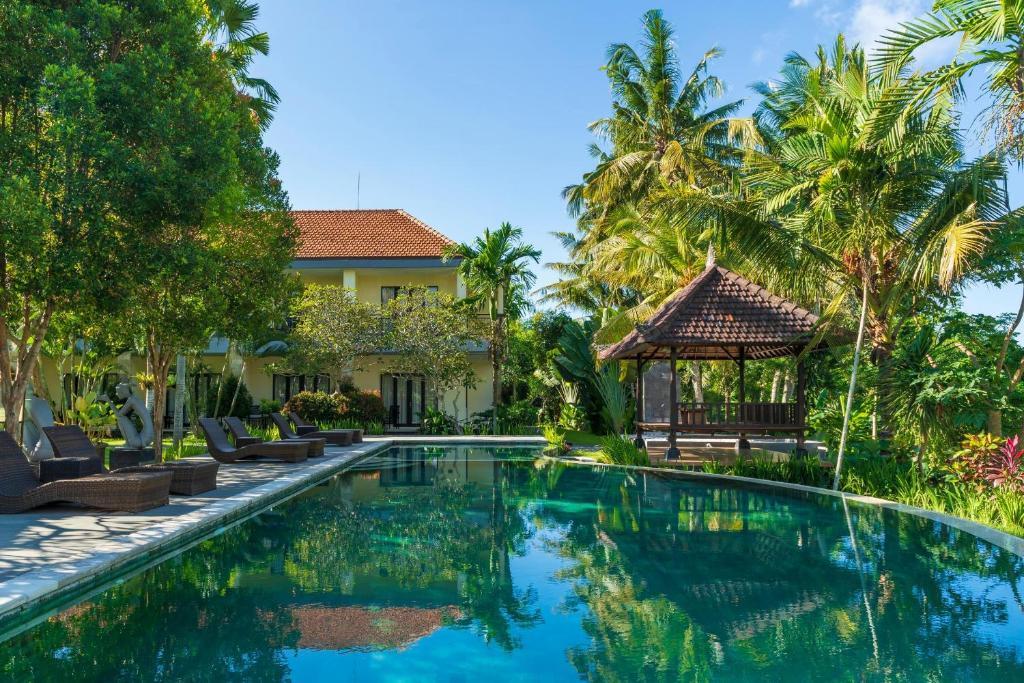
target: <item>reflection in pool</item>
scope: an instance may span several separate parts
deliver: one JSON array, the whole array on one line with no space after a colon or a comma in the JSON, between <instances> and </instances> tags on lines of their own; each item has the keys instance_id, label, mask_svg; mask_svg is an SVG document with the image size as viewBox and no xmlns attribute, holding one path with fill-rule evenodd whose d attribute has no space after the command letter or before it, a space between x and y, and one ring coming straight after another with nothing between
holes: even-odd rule
<instances>
[{"instance_id":1,"label":"reflection in pool","mask_svg":"<svg viewBox=\"0 0 1024 683\"><path fill-rule=\"evenodd\" d=\"M1024 560L966 534L923 519L820 497L536 460L529 449L398 448L10 637L0 648L0 671L10 680L218 680L535 680L1024 680Z\"/></svg>"}]
</instances>

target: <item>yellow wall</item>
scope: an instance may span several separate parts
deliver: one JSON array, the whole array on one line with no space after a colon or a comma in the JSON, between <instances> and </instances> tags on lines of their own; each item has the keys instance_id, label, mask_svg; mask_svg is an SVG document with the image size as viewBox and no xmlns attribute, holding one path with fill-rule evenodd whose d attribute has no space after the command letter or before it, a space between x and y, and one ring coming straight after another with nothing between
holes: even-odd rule
<instances>
[{"instance_id":1,"label":"yellow wall","mask_svg":"<svg viewBox=\"0 0 1024 683\"><path fill-rule=\"evenodd\" d=\"M466 294L460 290L454 267L435 268L313 269L297 270L303 283L349 285L354 281L358 300L379 304L381 286L437 286L441 292L456 296ZM487 410L491 405L491 369L486 353L473 353L470 359L477 378L477 386L469 391L449 392L444 398L444 410L462 420L475 413ZM245 366L245 382L256 404L262 399L273 399L273 378L266 367L280 358L249 358ZM360 360L352 379L359 389L379 391L382 374L387 374L387 357L368 357ZM53 359L44 358L42 365L45 381L49 387L51 401L59 397L60 374ZM117 359L122 370L128 377L145 369L144 360L139 357L131 358L126 355ZM215 372L219 372L223 362L223 356L206 356L206 364ZM239 372L240 359L234 359L231 365L232 372Z\"/></svg>"},{"instance_id":2,"label":"yellow wall","mask_svg":"<svg viewBox=\"0 0 1024 683\"><path fill-rule=\"evenodd\" d=\"M491 370L489 361L485 353L473 353L471 357L471 363L477 378L477 386L466 391L449 392L444 397L444 411L452 415L456 415L461 421L475 413L487 410L491 404ZM248 359L246 364L245 381L255 402L273 398L273 383L272 376L267 370L267 366L279 359L270 358ZM386 356L362 357L352 375L353 383L362 390L379 391L381 386L381 377L388 373L388 360ZM338 378L331 378L333 383Z\"/></svg>"},{"instance_id":3,"label":"yellow wall","mask_svg":"<svg viewBox=\"0 0 1024 683\"><path fill-rule=\"evenodd\" d=\"M304 284L325 284L342 285L346 283L346 273L349 285L354 279L357 298L361 301L372 303L381 303L381 287L390 286L437 286L440 292L456 296L458 292L456 272L452 266L443 268L387 268L365 269L301 269L296 271Z\"/></svg>"}]
</instances>

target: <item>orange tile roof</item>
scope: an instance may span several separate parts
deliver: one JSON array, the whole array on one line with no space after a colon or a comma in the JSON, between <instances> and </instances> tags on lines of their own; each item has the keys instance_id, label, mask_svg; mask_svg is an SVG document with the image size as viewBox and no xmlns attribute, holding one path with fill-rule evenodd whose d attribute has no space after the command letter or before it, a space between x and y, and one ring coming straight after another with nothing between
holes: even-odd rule
<instances>
[{"instance_id":1,"label":"orange tile roof","mask_svg":"<svg viewBox=\"0 0 1024 683\"><path fill-rule=\"evenodd\" d=\"M454 242L402 209L376 209L372 210L299 210L290 212L300 232L299 244L296 256L300 259L372 258L439 258L444 248Z\"/></svg>"}]
</instances>

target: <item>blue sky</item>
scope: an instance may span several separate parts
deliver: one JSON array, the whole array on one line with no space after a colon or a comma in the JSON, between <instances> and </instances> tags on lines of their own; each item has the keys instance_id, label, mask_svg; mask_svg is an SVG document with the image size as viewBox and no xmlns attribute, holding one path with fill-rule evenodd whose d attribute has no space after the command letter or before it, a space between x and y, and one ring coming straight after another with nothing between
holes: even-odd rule
<instances>
[{"instance_id":1,"label":"blue sky","mask_svg":"<svg viewBox=\"0 0 1024 683\"><path fill-rule=\"evenodd\" d=\"M295 208L355 208L357 177L361 177L360 207L403 208L457 240L469 240L484 228L508 220L523 228L529 241L543 250L545 262L565 256L548 233L573 227L559 192L589 168L587 124L609 112L610 94L601 66L609 43L639 41L641 15L656 4L626 0L577 1L507 0L499 2L386 0L262 0L260 26L271 34L271 56L258 62L253 71L275 84L283 100L266 140L282 157L281 175ZM756 100L747 86L772 77L788 51L810 54L818 43L830 43L838 30L866 43L893 22L918 15L929 4L923 0L722 0L703 2L677 0L659 5L676 28L676 43L685 69L712 45L725 50L713 69L728 84L727 99L746 99L748 111ZM967 294L967 309L994 314L1016 308L1017 292L975 287ZM1024 194L1024 182L1015 176L1011 192L1017 202ZM941 61L945 48L940 45L924 58ZM539 283L551 282L555 275L540 267Z\"/></svg>"}]
</instances>

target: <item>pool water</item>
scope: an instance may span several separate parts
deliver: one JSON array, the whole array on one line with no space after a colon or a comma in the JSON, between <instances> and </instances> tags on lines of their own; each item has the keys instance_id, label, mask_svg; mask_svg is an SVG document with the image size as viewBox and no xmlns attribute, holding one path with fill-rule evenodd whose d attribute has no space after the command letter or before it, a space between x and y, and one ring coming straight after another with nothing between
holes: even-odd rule
<instances>
[{"instance_id":1,"label":"pool water","mask_svg":"<svg viewBox=\"0 0 1024 683\"><path fill-rule=\"evenodd\" d=\"M328 680L465 681L566 680L639 681L1024 681L1024 560L961 532L921 518L811 494L546 461L529 449L398 447L124 581L50 615L0 644L0 671L6 681L319 681Z\"/></svg>"}]
</instances>

